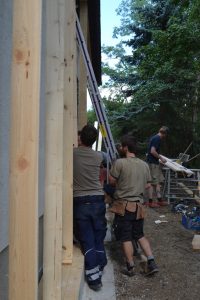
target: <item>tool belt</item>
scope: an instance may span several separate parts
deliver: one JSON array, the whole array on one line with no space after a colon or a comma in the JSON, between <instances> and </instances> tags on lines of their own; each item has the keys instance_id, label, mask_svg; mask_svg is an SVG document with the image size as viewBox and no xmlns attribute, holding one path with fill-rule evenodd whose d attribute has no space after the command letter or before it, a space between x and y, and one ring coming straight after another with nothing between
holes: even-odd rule
<instances>
[{"instance_id":1,"label":"tool belt","mask_svg":"<svg viewBox=\"0 0 200 300\"><path fill-rule=\"evenodd\" d=\"M143 205L139 202L134 201L136 202L125 200L114 200L110 208L109 207L109 211L119 215L122 216L124 216L126 211L131 212L136 212L136 220L143 219L145 218L145 209Z\"/></svg>"}]
</instances>

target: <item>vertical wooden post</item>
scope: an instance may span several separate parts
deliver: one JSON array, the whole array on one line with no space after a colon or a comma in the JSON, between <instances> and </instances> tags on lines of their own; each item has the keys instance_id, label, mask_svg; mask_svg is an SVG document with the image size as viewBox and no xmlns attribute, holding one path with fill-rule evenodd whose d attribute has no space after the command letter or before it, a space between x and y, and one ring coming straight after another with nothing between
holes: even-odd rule
<instances>
[{"instance_id":1,"label":"vertical wooden post","mask_svg":"<svg viewBox=\"0 0 200 300\"><path fill-rule=\"evenodd\" d=\"M82 57L82 54L80 54L80 66L79 71L80 69L79 80L79 92L78 113L78 129L81 130L83 126L87 124L87 76L86 67ZM87 44L88 34L88 1L86 0L81 0L80 3L80 22L83 33L86 42Z\"/></svg>"},{"instance_id":2,"label":"vertical wooden post","mask_svg":"<svg viewBox=\"0 0 200 300\"><path fill-rule=\"evenodd\" d=\"M47 21L46 28L46 78L46 135L45 168L45 200L44 223L44 257L43 300L61 299L62 262L62 195L63 173L63 113L64 61L64 18L65 0L48 0L46 3L46 16Z\"/></svg>"},{"instance_id":3,"label":"vertical wooden post","mask_svg":"<svg viewBox=\"0 0 200 300\"><path fill-rule=\"evenodd\" d=\"M40 74L41 30L41 11L42 9L40 0L29 1L21 0L13 0L13 46L12 79L11 114L10 141L10 174L9 183L10 187L9 196L10 203L9 220L9 300L23 300L21 299L33 300L37 300L38 272L38 162L39 140L39 112L40 90Z\"/></svg>"},{"instance_id":4,"label":"vertical wooden post","mask_svg":"<svg viewBox=\"0 0 200 300\"><path fill-rule=\"evenodd\" d=\"M72 263L73 247L73 154L74 132L74 106L77 101L76 73L77 72L76 49L76 30L75 23L76 19L75 0L66 1L65 0L66 5L65 12L66 16L65 25L65 71L64 76L65 80L64 93L64 141L63 152L64 156L63 193L63 264Z\"/></svg>"}]
</instances>

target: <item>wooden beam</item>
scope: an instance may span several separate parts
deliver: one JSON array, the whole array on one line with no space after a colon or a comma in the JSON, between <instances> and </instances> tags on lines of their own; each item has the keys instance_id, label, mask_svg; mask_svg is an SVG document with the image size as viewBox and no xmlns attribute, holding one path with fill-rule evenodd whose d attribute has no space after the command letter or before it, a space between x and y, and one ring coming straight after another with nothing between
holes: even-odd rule
<instances>
[{"instance_id":1,"label":"wooden beam","mask_svg":"<svg viewBox=\"0 0 200 300\"><path fill-rule=\"evenodd\" d=\"M180 183L179 181L178 185L192 198L195 198L193 199L197 202L196 203L200 204L200 197L194 194L192 190L190 190L184 183Z\"/></svg>"},{"instance_id":2,"label":"wooden beam","mask_svg":"<svg viewBox=\"0 0 200 300\"><path fill-rule=\"evenodd\" d=\"M76 300L80 299L79 295L81 288L82 283L83 285L84 271L84 257L79 248L75 246L74 245L73 252L73 260L71 265L63 265L63 277L62 284L63 292L62 299L65 300L65 299Z\"/></svg>"},{"instance_id":3,"label":"wooden beam","mask_svg":"<svg viewBox=\"0 0 200 300\"><path fill-rule=\"evenodd\" d=\"M10 141L10 173L9 184L10 188L9 195L10 204L9 219L9 300L20 300L24 299L37 300L38 272L38 163L39 141L39 118L40 84L41 22L42 9L40 0L29 1L21 0L13 0L13 45L11 110Z\"/></svg>"},{"instance_id":4,"label":"wooden beam","mask_svg":"<svg viewBox=\"0 0 200 300\"><path fill-rule=\"evenodd\" d=\"M46 16L47 20L46 27L46 109L46 125L45 178L45 199L44 222L44 255L43 259L44 263L43 288L43 300L61 299L62 264L62 195L63 173L63 107L64 97L63 95L64 83L64 18L65 0L48 0L46 4Z\"/></svg>"},{"instance_id":5,"label":"wooden beam","mask_svg":"<svg viewBox=\"0 0 200 300\"><path fill-rule=\"evenodd\" d=\"M81 52L79 58L80 62L79 73L79 82L78 80L79 85L78 106L78 129L81 130L83 126L87 124L87 75L86 68ZM88 1L86 0L80 2L80 23L82 30L86 42L87 44L88 36Z\"/></svg>"},{"instance_id":6,"label":"wooden beam","mask_svg":"<svg viewBox=\"0 0 200 300\"><path fill-rule=\"evenodd\" d=\"M73 154L74 132L75 121L77 121L74 117L74 106L77 101L77 92L76 79L77 71L76 48L76 29L75 24L76 18L75 1L71 0L69 1L65 0L66 5L65 10L66 17L65 18L65 65L64 80L65 84L64 89L64 133L63 152L64 156L63 185L63 264L72 263L73 249Z\"/></svg>"}]
</instances>

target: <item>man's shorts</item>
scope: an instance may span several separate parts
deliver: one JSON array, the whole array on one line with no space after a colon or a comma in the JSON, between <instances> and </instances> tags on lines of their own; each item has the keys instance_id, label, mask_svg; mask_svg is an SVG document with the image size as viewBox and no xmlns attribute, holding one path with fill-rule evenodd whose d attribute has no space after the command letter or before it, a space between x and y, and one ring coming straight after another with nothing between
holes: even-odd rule
<instances>
[{"instance_id":1,"label":"man's shorts","mask_svg":"<svg viewBox=\"0 0 200 300\"><path fill-rule=\"evenodd\" d=\"M121 216L116 214L115 217L113 225L114 232L116 239L117 240L123 242L129 241L136 240L136 241L143 237L144 235L143 231L144 219L140 219L136 220L136 212L133 212L125 211L125 215Z\"/></svg>"},{"instance_id":2,"label":"man's shorts","mask_svg":"<svg viewBox=\"0 0 200 300\"><path fill-rule=\"evenodd\" d=\"M152 185L156 185L163 182L164 180L164 178L160 164L155 164L149 163L149 166L152 179Z\"/></svg>"}]
</instances>

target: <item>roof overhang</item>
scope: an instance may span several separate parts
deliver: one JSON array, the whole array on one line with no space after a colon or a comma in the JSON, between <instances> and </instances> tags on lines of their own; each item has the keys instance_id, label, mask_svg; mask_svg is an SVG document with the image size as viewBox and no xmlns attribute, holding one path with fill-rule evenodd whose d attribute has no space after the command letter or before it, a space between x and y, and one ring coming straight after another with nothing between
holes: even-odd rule
<instances>
[{"instance_id":1,"label":"roof overhang","mask_svg":"<svg viewBox=\"0 0 200 300\"><path fill-rule=\"evenodd\" d=\"M101 80L101 25L100 4L100 0L87 0L88 4L88 20L89 24L88 28L89 34L89 45L91 60L96 78L98 85L101 85L102 81ZM79 8L79 3L82 1L87 1L85 0L77 0L77 4Z\"/></svg>"}]
</instances>

